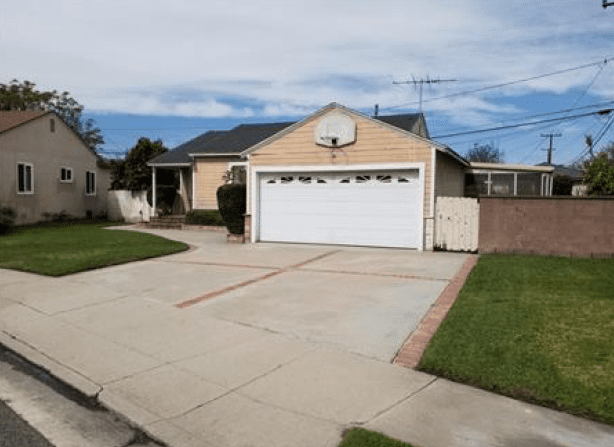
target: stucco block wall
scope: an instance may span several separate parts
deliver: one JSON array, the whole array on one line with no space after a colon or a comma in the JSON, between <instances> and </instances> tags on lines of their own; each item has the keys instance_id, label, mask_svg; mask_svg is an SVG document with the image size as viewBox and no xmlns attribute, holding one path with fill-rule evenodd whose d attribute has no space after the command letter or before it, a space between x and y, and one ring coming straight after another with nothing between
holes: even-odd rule
<instances>
[{"instance_id":1,"label":"stucco block wall","mask_svg":"<svg viewBox=\"0 0 614 447\"><path fill-rule=\"evenodd\" d=\"M48 115L6 132L0 135L0 204L12 207L17 213L16 224L29 223L44 219L43 213L57 213L64 211L74 217L84 217L89 209L94 215L107 212L107 191L110 184L110 171L101 169L97 165L97 158L72 131L57 117ZM33 194L17 194L17 165L18 161L32 164L33 176ZM96 196L85 196L86 171L96 172ZM62 167L72 167L73 183L60 183L60 172ZM55 132L50 131L50 119L55 119Z\"/></svg>"},{"instance_id":2,"label":"stucco block wall","mask_svg":"<svg viewBox=\"0 0 614 447\"><path fill-rule=\"evenodd\" d=\"M601 255L610 256L614 255L614 199L571 198L488 198L482 197L480 204L479 251L483 253L498 252L512 252L582 256Z\"/></svg>"},{"instance_id":3,"label":"stucco block wall","mask_svg":"<svg viewBox=\"0 0 614 447\"><path fill-rule=\"evenodd\" d=\"M465 168L462 164L451 157L440 152L437 152L436 159L436 168L435 193L436 197L464 197L464 176Z\"/></svg>"},{"instance_id":4,"label":"stucco block wall","mask_svg":"<svg viewBox=\"0 0 614 447\"><path fill-rule=\"evenodd\" d=\"M223 178L228 169L228 163L235 161L239 161L238 157L234 158L228 157L204 157L200 158L195 158L193 166L194 174L193 173L194 185L194 209L213 210L218 209L216 192L218 188L225 183Z\"/></svg>"},{"instance_id":5,"label":"stucco block wall","mask_svg":"<svg viewBox=\"0 0 614 447\"><path fill-rule=\"evenodd\" d=\"M315 117L294 131L258 150L250 155L250 162L251 166L304 165L343 165L406 162L420 162L425 163L425 182L424 217L430 216L431 164L432 145L425 139L408 137L401 131L396 131L362 118L352 115L348 115L356 124L356 143L334 149L317 145L314 141L314 130L319 121L320 117ZM329 114L343 114L338 111L334 111Z\"/></svg>"}]
</instances>

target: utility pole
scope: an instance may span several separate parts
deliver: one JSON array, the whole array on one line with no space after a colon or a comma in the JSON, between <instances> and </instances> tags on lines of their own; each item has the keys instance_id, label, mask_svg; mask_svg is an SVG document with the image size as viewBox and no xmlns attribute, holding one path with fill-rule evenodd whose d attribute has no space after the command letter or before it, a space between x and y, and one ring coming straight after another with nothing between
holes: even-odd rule
<instances>
[{"instance_id":1,"label":"utility pole","mask_svg":"<svg viewBox=\"0 0 614 447\"><path fill-rule=\"evenodd\" d=\"M393 81L393 84L414 84L414 86L419 85L419 111L422 112L422 107L423 85L425 84L429 84L427 85L445 82L457 82L456 79L445 80L437 79L431 79L427 76L426 80L425 78L415 79L412 75L412 81Z\"/></svg>"},{"instance_id":2,"label":"utility pole","mask_svg":"<svg viewBox=\"0 0 614 447\"><path fill-rule=\"evenodd\" d=\"M549 134L541 134L542 137L549 137L550 141L549 148L547 149L548 153L548 165L551 165L552 158L553 144L553 138L556 137L560 137L563 135L560 133L551 133Z\"/></svg>"}]
</instances>

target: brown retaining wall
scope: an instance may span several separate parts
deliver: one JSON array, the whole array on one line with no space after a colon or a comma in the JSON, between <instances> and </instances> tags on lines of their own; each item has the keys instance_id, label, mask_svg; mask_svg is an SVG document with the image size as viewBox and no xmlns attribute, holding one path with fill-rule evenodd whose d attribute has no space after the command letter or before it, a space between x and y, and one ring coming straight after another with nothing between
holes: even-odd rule
<instances>
[{"instance_id":1,"label":"brown retaining wall","mask_svg":"<svg viewBox=\"0 0 614 447\"><path fill-rule=\"evenodd\" d=\"M570 256L614 256L614 198L528 198L508 197L494 198L480 198L479 253L506 252L548 254Z\"/></svg>"}]
</instances>

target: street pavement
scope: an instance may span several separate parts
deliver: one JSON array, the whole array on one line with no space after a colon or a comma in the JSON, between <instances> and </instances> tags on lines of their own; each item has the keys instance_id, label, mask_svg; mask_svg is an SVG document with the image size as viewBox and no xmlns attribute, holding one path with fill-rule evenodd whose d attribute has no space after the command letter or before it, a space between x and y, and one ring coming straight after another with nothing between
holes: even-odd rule
<instances>
[{"instance_id":1,"label":"street pavement","mask_svg":"<svg viewBox=\"0 0 614 447\"><path fill-rule=\"evenodd\" d=\"M336 447L344 429L357 425L376 430L419 447L490 446L614 446L614 428L482 391L390 363L397 352L468 257L460 254L289 244L226 245L225 234L154 229L151 233L191 243L192 249L184 253L52 279L10 270L0 270L0 342L43 367L170 446Z\"/></svg>"}]
</instances>

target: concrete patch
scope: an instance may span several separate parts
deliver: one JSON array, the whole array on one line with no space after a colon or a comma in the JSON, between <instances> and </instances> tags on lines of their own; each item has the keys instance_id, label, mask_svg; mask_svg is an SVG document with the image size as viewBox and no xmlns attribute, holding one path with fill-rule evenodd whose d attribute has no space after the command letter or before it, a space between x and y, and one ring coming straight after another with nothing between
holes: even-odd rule
<instances>
[{"instance_id":1,"label":"concrete patch","mask_svg":"<svg viewBox=\"0 0 614 447\"><path fill-rule=\"evenodd\" d=\"M341 352L320 350L308 354L260 379L239 389L238 393L259 401L294 412L307 414L316 418L343 423L365 423L378 414L397 404L402 399L419 390L433 380L432 376L392 365Z\"/></svg>"},{"instance_id":2,"label":"concrete patch","mask_svg":"<svg viewBox=\"0 0 614 447\"><path fill-rule=\"evenodd\" d=\"M60 321L51 317L42 317L22 322L18 330L14 331L20 340L40 352L47 353L56 361L98 384L103 384L159 365L159 361L144 355Z\"/></svg>"},{"instance_id":3,"label":"concrete patch","mask_svg":"<svg viewBox=\"0 0 614 447\"><path fill-rule=\"evenodd\" d=\"M175 363L177 367L184 369L205 379L228 388L236 388L266 374L314 349L314 346L295 340L291 340L279 335L264 332L260 337L248 340L243 343L233 345L186 360Z\"/></svg>"},{"instance_id":4,"label":"concrete patch","mask_svg":"<svg viewBox=\"0 0 614 447\"><path fill-rule=\"evenodd\" d=\"M75 275L72 279L83 284L84 290L91 284L96 284L108 289L112 292L116 292L131 296L140 296L172 304L176 302L190 299L249 279L256 278L270 271L269 269L250 269L227 266L203 265L184 263L178 264L156 260L150 260Z\"/></svg>"},{"instance_id":5,"label":"concrete patch","mask_svg":"<svg viewBox=\"0 0 614 447\"><path fill-rule=\"evenodd\" d=\"M614 445L614 427L599 424L569 415L517 401L464 385L453 383L443 379L439 379L419 393L366 424L366 428L380 432L397 439L402 439L415 445L426 446L466 447L470 445L481 446L525 446L530 447L553 446L570 446L581 447Z\"/></svg>"},{"instance_id":6,"label":"concrete patch","mask_svg":"<svg viewBox=\"0 0 614 447\"><path fill-rule=\"evenodd\" d=\"M457 253L421 252L406 250L384 249L372 248L368 249L355 247L345 247L339 252L308 265L306 269L347 272L352 272L376 275L394 275L414 277L428 279L451 279L462 266L467 255Z\"/></svg>"},{"instance_id":7,"label":"concrete patch","mask_svg":"<svg viewBox=\"0 0 614 447\"><path fill-rule=\"evenodd\" d=\"M158 301L139 298L127 298L114 302L69 312L62 314L61 318L81 328L85 331L91 332L135 351L166 362L189 358L208 352L256 339L264 332L261 330L209 317L199 309L179 310Z\"/></svg>"},{"instance_id":8,"label":"concrete patch","mask_svg":"<svg viewBox=\"0 0 614 447\"><path fill-rule=\"evenodd\" d=\"M315 447L334 447L338 445L342 429L340 425L312 418L266 405L232 393L195 410L186 415L172 420L172 424L204 440L206 444L218 447Z\"/></svg>"},{"instance_id":9,"label":"concrete patch","mask_svg":"<svg viewBox=\"0 0 614 447\"><path fill-rule=\"evenodd\" d=\"M102 394L113 393L159 416L158 420L170 418L187 412L228 392L226 388L206 382L196 376L171 365L164 366L140 373L105 386Z\"/></svg>"},{"instance_id":10,"label":"concrete patch","mask_svg":"<svg viewBox=\"0 0 614 447\"><path fill-rule=\"evenodd\" d=\"M399 280L394 278L358 276L331 273L319 273L299 270L285 273L239 290L234 291L198 305L213 316L293 335L306 340L333 345L390 363L408 335L414 329L447 283L440 281Z\"/></svg>"}]
</instances>

